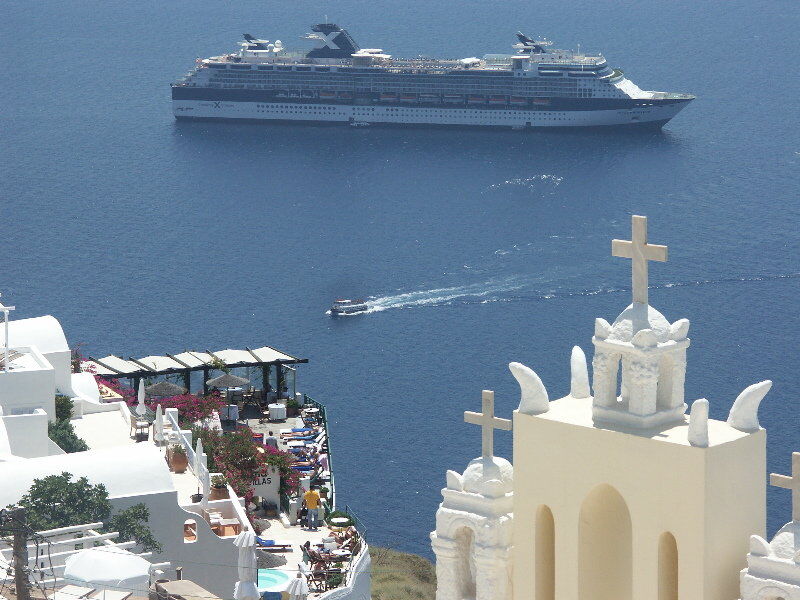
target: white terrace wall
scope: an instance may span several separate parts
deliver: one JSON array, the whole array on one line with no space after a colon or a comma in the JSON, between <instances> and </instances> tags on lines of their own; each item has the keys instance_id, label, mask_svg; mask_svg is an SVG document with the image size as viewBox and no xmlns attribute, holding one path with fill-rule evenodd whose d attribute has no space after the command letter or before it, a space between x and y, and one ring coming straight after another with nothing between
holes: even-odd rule
<instances>
[{"instance_id":1,"label":"white terrace wall","mask_svg":"<svg viewBox=\"0 0 800 600\"><path fill-rule=\"evenodd\" d=\"M42 457L54 454L61 454L65 452L56 446L48 437L48 415L43 409L36 409L29 414L21 414L0 416L0 428L4 428L10 454L17 457L28 458ZM2 446L0 446L0 454L2 454Z\"/></svg>"},{"instance_id":2,"label":"white terrace wall","mask_svg":"<svg viewBox=\"0 0 800 600\"><path fill-rule=\"evenodd\" d=\"M0 370L0 406L3 410L3 415L24 414L30 414L36 409L41 408L46 412L50 420L55 420L55 381L54 369L47 360L36 348L18 346L13 349L29 354L34 360L37 366L23 369L16 369L8 371Z\"/></svg>"},{"instance_id":3,"label":"white terrace wall","mask_svg":"<svg viewBox=\"0 0 800 600\"><path fill-rule=\"evenodd\" d=\"M233 538L221 538L212 531L209 524L197 514L185 510L178 505L177 491L170 491L146 495L110 498L114 512L127 508L141 502L145 503L150 512L149 527L157 541L162 545L162 553L153 553L153 562L169 561L173 567L183 567L183 577L195 582L221 598L231 598L238 575L238 550L232 542ZM197 526L197 539L193 542L184 542L183 525L186 520L194 520ZM165 572L166 577L174 577L174 572ZM214 509L214 502L209 504Z\"/></svg>"}]
</instances>

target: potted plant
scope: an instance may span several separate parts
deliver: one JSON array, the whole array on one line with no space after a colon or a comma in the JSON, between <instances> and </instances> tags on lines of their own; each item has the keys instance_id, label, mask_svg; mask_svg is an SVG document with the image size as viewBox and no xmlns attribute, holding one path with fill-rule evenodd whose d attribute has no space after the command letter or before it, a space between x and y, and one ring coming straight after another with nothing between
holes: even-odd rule
<instances>
[{"instance_id":1,"label":"potted plant","mask_svg":"<svg viewBox=\"0 0 800 600\"><path fill-rule=\"evenodd\" d=\"M278 518L278 508L276 504L272 502L265 502L263 505L264 515L268 518Z\"/></svg>"},{"instance_id":2,"label":"potted plant","mask_svg":"<svg viewBox=\"0 0 800 600\"><path fill-rule=\"evenodd\" d=\"M229 493L227 487L227 481L225 477L221 475L215 475L211 480L211 487L209 496L209 500L217 500L229 498Z\"/></svg>"},{"instance_id":3,"label":"potted plant","mask_svg":"<svg viewBox=\"0 0 800 600\"><path fill-rule=\"evenodd\" d=\"M290 398L286 401L287 417L295 417L299 412L300 406L296 399Z\"/></svg>"},{"instance_id":4,"label":"potted plant","mask_svg":"<svg viewBox=\"0 0 800 600\"><path fill-rule=\"evenodd\" d=\"M329 491L329 488L323 486L319 488L319 492L321 499L327 499Z\"/></svg>"},{"instance_id":5,"label":"potted plant","mask_svg":"<svg viewBox=\"0 0 800 600\"><path fill-rule=\"evenodd\" d=\"M178 473L184 473L188 466L188 458L185 451L182 446L178 444L175 444L170 447L169 456L169 465L173 472Z\"/></svg>"},{"instance_id":6,"label":"potted plant","mask_svg":"<svg viewBox=\"0 0 800 600\"><path fill-rule=\"evenodd\" d=\"M191 501L196 504L197 503L201 502L203 495L202 493L195 493L190 496Z\"/></svg>"}]
</instances>

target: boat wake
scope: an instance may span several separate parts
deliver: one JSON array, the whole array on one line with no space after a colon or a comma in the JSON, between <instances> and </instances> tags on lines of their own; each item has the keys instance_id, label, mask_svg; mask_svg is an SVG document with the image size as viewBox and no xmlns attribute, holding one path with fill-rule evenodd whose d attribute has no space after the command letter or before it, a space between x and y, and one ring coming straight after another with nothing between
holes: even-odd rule
<instances>
[{"instance_id":1,"label":"boat wake","mask_svg":"<svg viewBox=\"0 0 800 600\"><path fill-rule=\"evenodd\" d=\"M406 292L392 295L368 297L365 302L367 306L366 310L338 316L354 316L382 312L386 310L472 304L487 304L501 302L543 301L581 296L630 293L630 287L605 287L593 289L565 289L555 286L547 291L540 288L542 281L525 280L521 277L507 277L468 285L436 288ZM746 282L769 281L800 278L800 272L784 274L771 274L678 282L672 282L650 286L650 289L659 289ZM538 284L539 289L533 289Z\"/></svg>"},{"instance_id":2,"label":"boat wake","mask_svg":"<svg viewBox=\"0 0 800 600\"><path fill-rule=\"evenodd\" d=\"M439 306L457 304L475 304L503 300L509 292L523 289L526 283L515 277L494 280L461 286L445 287L407 292L377 297L368 297L366 301L367 309L346 316L360 315L380 312L392 309L404 309L427 306Z\"/></svg>"}]
</instances>

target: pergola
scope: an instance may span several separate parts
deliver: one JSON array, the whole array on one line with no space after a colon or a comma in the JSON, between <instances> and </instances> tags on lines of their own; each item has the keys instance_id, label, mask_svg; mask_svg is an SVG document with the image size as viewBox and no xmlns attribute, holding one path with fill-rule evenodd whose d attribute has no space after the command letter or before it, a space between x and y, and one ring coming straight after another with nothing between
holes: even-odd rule
<instances>
[{"instance_id":1,"label":"pergola","mask_svg":"<svg viewBox=\"0 0 800 600\"><path fill-rule=\"evenodd\" d=\"M308 359L295 357L267 346L254 349L246 348L244 350L230 349L216 351L186 351L175 355L149 356L137 359L133 358L126 359L113 355L98 359L92 357L85 363L84 370L91 370L96 374L109 379L127 378L133 382L133 387L138 390L141 380L163 375L180 374L184 377L184 387L190 390L190 377L192 372L203 372L203 393L208 393L207 381L212 370L220 369L223 365L230 368L249 367L262 368L263 382L269 382L270 367L275 366L278 392L283 387L281 365L291 365L307 363Z\"/></svg>"}]
</instances>

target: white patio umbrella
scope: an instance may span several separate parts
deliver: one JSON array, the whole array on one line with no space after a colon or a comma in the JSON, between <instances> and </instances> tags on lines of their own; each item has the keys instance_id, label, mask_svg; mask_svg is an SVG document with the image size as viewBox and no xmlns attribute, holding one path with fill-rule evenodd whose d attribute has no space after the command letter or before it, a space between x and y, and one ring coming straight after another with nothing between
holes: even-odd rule
<instances>
[{"instance_id":1,"label":"white patio umbrella","mask_svg":"<svg viewBox=\"0 0 800 600\"><path fill-rule=\"evenodd\" d=\"M199 467L202 463L202 457L204 450L202 439L198 438L195 450L194 462L192 466L195 475L199 480L201 468Z\"/></svg>"},{"instance_id":2,"label":"white patio umbrella","mask_svg":"<svg viewBox=\"0 0 800 600\"><path fill-rule=\"evenodd\" d=\"M306 577L300 572L298 572L296 578L290 581L285 590L289 595L289 600L306 600L309 593L309 589Z\"/></svg>"},{"instance_id":3,"label":"white patio umbrella","mask_svg":"<svg viewBox=\"0 0 800 600\"><path fill-rule=\"evenodd\" d=\"M147 409L145 403L146 392L144 382L140 381L139 385L138 394L138 403L136 407L135 411L139 416L143 416L146 412Z\"/></svg>"},{"instance_id":4,"label":"white patio umbrella","mask_svg":"<svg viewBox=\"0 0 800 600\"><path fill-rule=\"evenodd\" d=\"M257 581L257 565L255 547L255 535L252 530L247 529L238 534L234 541L234 545L238 547L239 551L238 558L238 572L239 580L236 584L234 590L234 598L237 600L259 600L260 596L256 585Z\"/></svg>"},{"instance_id":5,"label":"white patio umbrella","mask_svg":"<svg viewBox=\"0 0 800 600\"><path fill-rule=\"evenodd\" d=\"M204 510L208 510L208 498L210 491L210 474L207 465L207 458L204 453L202 456L202 462L200 470L201 475L200 475L202 490L202 496L201 505Z\"/></svg>"},{"instance_id":6,"label":"white patio umbrella","mask_svg":"<svg viewBox=\"0 0 800 600\"><path fill-rule=\"evenodd\" d=\"M148 591L150 575L152 564L140 556L116 547L95 547L81 550L66 559L63 576L66 581L75 584L89 584L93 587L108 590L115 590L131 592L138 596L146 596Z\"/></svg>"},{"instance_id":7,"label":"white patio umbrella","mask_svg":"<svg viewBox=\"0 0 800 600\"><path fill-rule=\"evenodd\" d=\"M164 440L163 406L158 403L155 414L154 429L154 440L157 444L161 444Z\"/></svg>"}]
</instances>

